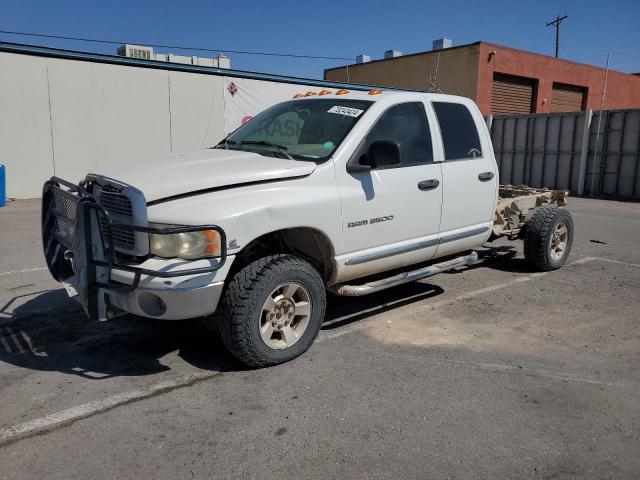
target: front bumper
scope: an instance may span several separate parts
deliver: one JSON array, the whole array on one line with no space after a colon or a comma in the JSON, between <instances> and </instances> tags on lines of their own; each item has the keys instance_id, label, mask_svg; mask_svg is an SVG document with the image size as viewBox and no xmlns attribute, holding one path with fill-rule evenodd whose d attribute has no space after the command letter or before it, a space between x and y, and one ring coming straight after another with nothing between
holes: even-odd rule
<instances>
[{"instance_id":1,"label":"front bumper","mask_svg":"<svg viewBox=\"0 0 640 480\"><path fill-rule=\"evenodd\" d=\"M157 318L187 318L213 313L220 295L223 282L231 262L227 263L225 231L215 225L174 227L161 229L112 221L110 214L83 185L78 186L53 176L45 185L43 190L42 231L44 254L50 271L55 279L71 286L78 294L79 300L89 317L103 320L115 316L119 310ZM168 234L216 229L220 233L222 250L220 258L189 261L179 259L165 260L152 257L135 261L125 261L118 253L114 238L114 230L143 233Z\"/></svg>"},{"instance_id":2,"label":"front bumper","mask_svg":"<svg viewBox=\"0 0 640 480\"><path fill-rule=\"evenodd\" d=\"M228 256L226 262L219 270L206 275L187 275L166 279L150 276L143 276L136 289L128 292L116 291L107 291L108 303L115 311L119 310L141 316L170 320L178 320L205 316L215 312L224 286L224 281L235 256ZM144 262L141 267L148 269L178 272L187 268L204 268L217 260L201 260L189 262L152 258ZM129 283L133 275L127 272L113 271L111 275L112 280L122 283Z\"/></svg>"},{"instance_id":3,"label":"front bumper","mask_svg":"<svg viewBox=\"0 0 640 480\"><path fill-rule=\"evenodd\" d=\"M218 282L198 288L186 289L153 289L139 288L129 293L117 292L108 292L110 306L122 311L141 316L166 320L178 320L201 317L214 313L224 286L224 282Z\"/></svg>"}]
</instances>

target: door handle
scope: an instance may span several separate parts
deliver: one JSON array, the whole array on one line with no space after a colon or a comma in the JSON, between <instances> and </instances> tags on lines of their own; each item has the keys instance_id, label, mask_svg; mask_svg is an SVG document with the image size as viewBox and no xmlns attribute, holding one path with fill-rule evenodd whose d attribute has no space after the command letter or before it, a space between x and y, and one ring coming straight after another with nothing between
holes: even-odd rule
<instances>
[{"instance_id":1,"label":"door handle","mask_svg":"<svg viewBox=\"0 0 640 480\"><path fill-rule=\"evenodd\" d=\"M430 180L425 180L418 183L418 186L419 190L425 191L434 189L438 187L440 182L436 179L428 179Z\"/></svg>"},{"instance_id":2,"label":"door handle","mask_svg":"<svg viewBox=\"0 0 640 480\"><path fill-rule=\"evenodd\" d=\"M478 179L483 182L489 181L494 178L494 173L489 171L490 172L485 172L481 173L478 175Z\"/></svg>"}]
</instances>

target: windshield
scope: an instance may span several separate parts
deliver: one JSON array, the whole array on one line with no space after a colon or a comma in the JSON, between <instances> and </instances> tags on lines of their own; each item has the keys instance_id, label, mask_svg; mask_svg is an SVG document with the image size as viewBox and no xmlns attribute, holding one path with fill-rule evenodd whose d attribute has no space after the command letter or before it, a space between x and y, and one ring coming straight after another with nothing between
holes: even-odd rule
<instances>
[{"instance_id":1,"label":"windshield","mask_svg":"<svg viewBox=\"0 0 640 480\"><path fill-rule=\"evenodd\" d=\"M363 100L332 99L298 100L278 104L264 111L235 131L219 144L217 148L223 148L253 151L264 155L315 161L320 162L326 160L340 144L372 102Z\"/></svg>"}]
</instances>

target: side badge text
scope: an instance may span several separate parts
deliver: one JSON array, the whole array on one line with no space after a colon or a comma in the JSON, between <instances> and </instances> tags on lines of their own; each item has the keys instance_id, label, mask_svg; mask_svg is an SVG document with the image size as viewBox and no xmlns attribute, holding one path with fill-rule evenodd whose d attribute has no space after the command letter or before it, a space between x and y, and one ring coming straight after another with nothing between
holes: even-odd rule
<instances>
[{"instance_id":1,"label":"side badge text","mask_svg":"<svg viewBox=\"0 0 640 480\"><path fill-rule=\"evenodd\" d=\"M367 219L356 221L350 222L347 224L347 228L351 228L365 226L373 224L380 223L388 221L391 221L395 218L392 214L387 216L375 217L367 220Z\"/></svg>"}]
</instances>

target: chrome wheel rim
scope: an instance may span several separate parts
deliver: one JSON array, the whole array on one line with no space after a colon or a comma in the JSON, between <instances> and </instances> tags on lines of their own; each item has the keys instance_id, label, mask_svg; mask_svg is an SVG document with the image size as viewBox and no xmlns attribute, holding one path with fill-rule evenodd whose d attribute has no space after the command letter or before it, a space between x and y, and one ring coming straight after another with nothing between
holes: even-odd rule
<instances>
[{"instance_id":1,"label":"chrome wheel rim","mask_svg":"<svg viewBox=\"0 0 640 480\"><path fill-rule=\"evenodd\" d=\"M567 247L568 235L568 229L565 223L559 223L556 227L554 231L551 239L550 250L550 255L553 260L557 260L561 259L565 252Z\"/></svg>"},{"instance_id":2,"label":"chrome wheel rim","mask_svg":"<svg viewBox=\"0 0 640 480\"><path fill-rule=\"evenodd\" d=\"M311 297L307 289L299 283L293 282L288 282L280 285L271 292L263 305L260 320L260 334L263 341L269 348L280 350L288 348L295 344L302 336L308 327L312 311Z\"/></svg>"}]
</instances>

